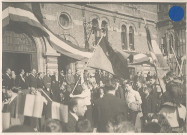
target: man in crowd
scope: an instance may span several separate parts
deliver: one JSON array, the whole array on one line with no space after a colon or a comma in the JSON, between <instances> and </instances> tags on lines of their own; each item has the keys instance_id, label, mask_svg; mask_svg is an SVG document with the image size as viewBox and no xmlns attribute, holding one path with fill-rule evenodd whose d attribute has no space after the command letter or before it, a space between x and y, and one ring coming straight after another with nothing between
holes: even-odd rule
<instances>
[{"instance_id":1,"label":"man in crowd","mask_svg":"<svg viewBox=\"0 0 187 135\"><path fill-rule=\"evenodd\" d=\"M93 111L95 123L95 127L97 127L98 132L106 132L107 130L106 131L107 122L111 119L117 115L121 113L127 118L127 109L126 105L123 100L122 100L115 96L116 88L116 83L113 79L111 82L111 83L105 86L105 90L107 91L107 94L104 95L103 98L102 98L97 101L96 102L94 106L94 113Z\"/></svg>"},{"instance_id":2,"label":"man in crowd","mask_svg":"<svg viewBox=\"0 0 187 135\"><path fill-rule=\"evenodd\" d=\"M25 72L24 69L21 69L20 73L16 78L16 83L18 84L15 84L19 87L21 87L21 89L26 89L27 87L26 82L24 76Z\"/></svg>"},{"instance_id":3,"label":"man in crowd","mask_svg":"<svg viewBox=\"0 0 187 135\"><path fill-rule=\"evenodd\" d=\"M73 90L75 83L75 79L73 73L72 75L72 70L70 69L68 69L68 73L67 73L65 78L66 78L67 85L67 89L71 94L72 89Z\"/></svg>"},{"instance_id":4,"label":"man in crowd","mask_svg":"<svg viewBox=\"0 0 187 135\"><path fill-rule=\"evenodd\" d=\"M71 99L69 103L69 111L68 118L68 122L65 127L66 127L66 131L69 132L76 132L76 128L79 117L83 117L87 109L86 105L83 98L77 97L75 97Z\"/></svg>"},{"instance_id":5,"label":"man in crowd","mask_svg":"<svg viewBox=\"0 0 187 135\"><path fill-rule=\"evenodd\" d=\"M142 101L140 95L138 91L133 90L132 86L132 82L131 81L127 81L125 85L126 89L125 98L126 96L126 101L128 105L129 111L129 119L133 122L131 123L135 124L137 113L138 115L138 111L141 111L141 107Z\"/></svg>"},{"instance_id":6,"label":"man in crowd","mask_svg":"<svg viewBox=\"0 0 187 135\"><path fill-rule=\"evenodd\" d=\"M64 72L65 71L61 70L59 76L59 82L60 88L65 81L66 83Z\"/></svg>"},{"instance_id":7,"label":"man in crowd","mask_svg":"<svg viewBox=\"0 0 187 135\"><path fill-rule=\"evenodd\" d=\"M31 72L31 73L28 78L28 82L29 88L35 88L36 89L37 88L37 84L36 71L34 68Z\"/></svg>"},{"instance_id":8,"label":"man in crowd","mask_svg":"<svg viewBox=\"0 0 187 135\"><path fill-rule=\"evenodd\" d=\"M53 96L52 97L53 101L60 102L60 85L58 79L58 75L56 71L55 70L53 77L52 75L51 80L52 84L51 82L51 88L53 92Z\"/></svg>"},{"instance_id":9,"label":"man in crowd","mask_svg":"<svg viewBox=\"0 0 187 135\"><path fill-rule=\"evenodd\" d=\"M37 82L37 88L39 88L43 89L44 85L43 84L43 73L41 72L38 73Z\"/></svg>"},{"instance_id":10,"label":"man in crowd","mask_svg":"<svg viewBox=\"0 0 187 135\"><path fill-rule=\"evenodd\" d=\"M47 73L43 78L44 90L49 97L51 97L51 81L50 72L48 69Z\"/></svg>"},{"instance_id":11,"label":"man in crowd","mask_svg":"<svg viewBox=\"0 0 187 135\"><path fill-rule=\"evenodd\" d=\"M156 83L156 79L153 75L150 79L151 90L150 94L151 98L151 109L152 113L157 113L159 110L161 103L161 91L160 86Z\"/></svg>"},{"instance_id":12,"label":"man in crowd","mask_svg":"<svg viewBox=\"0 0 187 135\"><path fill-rule=\"evenodd\" d=\"M6 89L11 89L11 83L12 85L11 80L11 72L10 68L7 68L6 71L6 73L3 78L3 85L4 85Z\"/></svg>"}]
</instances>

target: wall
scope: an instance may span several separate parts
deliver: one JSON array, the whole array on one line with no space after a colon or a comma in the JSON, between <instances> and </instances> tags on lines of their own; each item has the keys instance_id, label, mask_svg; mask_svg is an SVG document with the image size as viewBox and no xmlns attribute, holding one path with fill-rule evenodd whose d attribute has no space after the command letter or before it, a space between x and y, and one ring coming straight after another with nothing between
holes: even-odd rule
<instances>
[{"instance_id":1,"label":"wall","mask_svg":"<svg viewBox=\"0 0 187 135\"><path fill-rule=\"evenodd\" d=\"M106 4L98 4L92 3L94 4L85 4L85 18L87 23L87 33L89 33L91 28L91 23L88 23L94 18L98 18L100 25L103 20L108 21L108 25L109 33L108 38L113 47L122 50L121 41L121 25L126 23L126 27L133 26L135 33L134 37L135 51L144 53L148 51L145 29L144 28L144 20L140 18L146 18L153 38L157 40L157 35L158 35L156 27L157 15L156 11L157 11L157 4L132 4L126 3L110 4L104 3ZM77 45L76 40L79 46L83 48L85 47L84 40L84 30L83 25L82 6L78 4L60 3L45 3L41 8L43 14L45 18L44 21L53 32L57 34L67 33L76 39L68 38L70 41ZM71 17L72 23L71 28L66 30L61 28L58 22L58 17L61 12L66 12ZM89 42L91 46L94 44L94 34L91 34Z\"/></svg>"}]
</instances>

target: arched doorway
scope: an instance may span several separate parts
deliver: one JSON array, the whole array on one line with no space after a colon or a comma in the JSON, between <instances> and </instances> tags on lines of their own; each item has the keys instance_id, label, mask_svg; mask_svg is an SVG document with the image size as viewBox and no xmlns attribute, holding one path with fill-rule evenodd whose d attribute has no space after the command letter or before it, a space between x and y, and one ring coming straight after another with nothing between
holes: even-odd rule
<instances>
[{"instance_id":1,"label":"arched doorway","mask_svg":"<svg viewBox=\"0 0 187 135\"><path fill-rule=\"evenodd\" d=\"M3 40L2 51L3 51L2 56L2 67L3 73L5 72L6 68L11 68L11 70L15 71L17 75L18 74L19 74L20 69L24 69L26 72L30 72L32 68L35 68L37 71L37 59L36 46L34 41L30 35L23 29L14 25L14 27L9 26L4 29L3 28L2 42Z\"/></svg>"}]
</instances>

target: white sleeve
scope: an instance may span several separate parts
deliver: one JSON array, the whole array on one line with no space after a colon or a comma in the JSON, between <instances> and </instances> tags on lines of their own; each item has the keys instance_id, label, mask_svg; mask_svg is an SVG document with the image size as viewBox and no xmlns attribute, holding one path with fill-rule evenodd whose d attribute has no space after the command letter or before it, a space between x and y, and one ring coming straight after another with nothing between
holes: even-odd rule
<instances>
[{"instance_id":1,"label":"white sleeve","mask_svg":"<svg viewBox=\"0 0 187 135\"><path fill-rule=\"evenodd\" d=\"M135 96L137 97L135 97L138 103L141 104L142 104L142 100L140 95L139 92L138 93L137 91Z\"/></svg>"}]
</instances>

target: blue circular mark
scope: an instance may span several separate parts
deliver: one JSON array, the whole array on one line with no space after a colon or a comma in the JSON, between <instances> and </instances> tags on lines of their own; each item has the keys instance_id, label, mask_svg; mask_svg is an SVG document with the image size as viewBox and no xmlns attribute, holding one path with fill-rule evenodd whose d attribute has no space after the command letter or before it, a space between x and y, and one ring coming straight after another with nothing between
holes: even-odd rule
<instances>
[{"instance_id":1,"label":"blue circular mark","mask_svg":"<svg viewBox=\"0 0 187 135\"><path fill-rule=\"evenodd\" d=\"M178 6L174 6L170 8L169 12L169 16L172 21L179 21L183 19L184 15L184 11L182 7Z\"/></svg>"}]
</instances>

